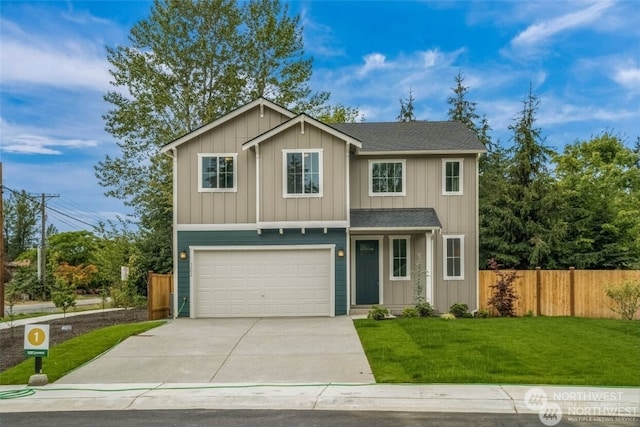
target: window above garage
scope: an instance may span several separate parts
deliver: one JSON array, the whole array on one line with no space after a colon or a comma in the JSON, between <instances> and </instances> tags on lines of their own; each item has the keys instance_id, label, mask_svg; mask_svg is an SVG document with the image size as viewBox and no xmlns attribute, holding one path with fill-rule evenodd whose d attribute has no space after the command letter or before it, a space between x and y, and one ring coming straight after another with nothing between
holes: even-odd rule
<instances>
[{"instance_id":1,"label":"window above garage","mask_svg":"<svg viewBox=\"0 0 640 427\"><path fill-rule=\"evenodd\" d=\"M303 150L297 149L295 150L283 150L283 195L285 198L292 197L322 197L322 184L323 180L322 171L322 149L313 149Z\"/></svg>"},{"instance_id":2,"label":"window above garage","mask_svg":"<svg viewBox=\"0 0 640 427\"><path fill-rule=\"evenodd\" d=\"M236 181L237 153L200 153L198 156L198 172L199 176L198 187L198 192L237 192Z\"/></svg>"}]
</instances>

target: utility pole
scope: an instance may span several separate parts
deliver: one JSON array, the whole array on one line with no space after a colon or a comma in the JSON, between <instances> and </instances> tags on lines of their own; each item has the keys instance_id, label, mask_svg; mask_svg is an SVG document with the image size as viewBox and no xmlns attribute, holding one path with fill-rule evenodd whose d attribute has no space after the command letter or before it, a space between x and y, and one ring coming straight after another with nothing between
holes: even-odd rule
<instances>
[{"instance_id":1,"label":"utility pole","mask_svg":"<svg viewBox=\"0 0 640 427\"><path fill-rule=\"evenodd\" d=\"M4 309L4 293L5 273L4 232L3 200L2 162L0 162L0 304L0 317L4 317L5 314Z\"/></svg>"},{"instance_id":2,"label":"utility pole","mask_svg":"<svg viewBox=\"0 0 640 427\"><path fill-rule=\"evenodd\" d=\"M40 252L38 268L38 278L42 286L42 299L45 300L46 298L46 198L60 197L56 194L52 194L48 195L43 193L41 195L41 237Z\"/></svg>"}]
</instances>

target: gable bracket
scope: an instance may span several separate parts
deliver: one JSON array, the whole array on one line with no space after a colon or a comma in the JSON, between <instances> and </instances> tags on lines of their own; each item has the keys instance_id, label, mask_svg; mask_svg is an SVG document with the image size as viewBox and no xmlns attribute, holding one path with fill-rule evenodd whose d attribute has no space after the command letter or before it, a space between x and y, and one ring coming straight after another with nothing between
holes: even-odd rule
<instances>
[{"instance_id":1,"label":"gable bracket","mask_svg":"<svg viewBox=\"0 0 640 427\"><path fill-rule=\"evenodd\" d=\"M304 135L305 131L304 126L305 122L304 117L300 120L301 128L301 134Z\"/></svg>"}]
</instances>

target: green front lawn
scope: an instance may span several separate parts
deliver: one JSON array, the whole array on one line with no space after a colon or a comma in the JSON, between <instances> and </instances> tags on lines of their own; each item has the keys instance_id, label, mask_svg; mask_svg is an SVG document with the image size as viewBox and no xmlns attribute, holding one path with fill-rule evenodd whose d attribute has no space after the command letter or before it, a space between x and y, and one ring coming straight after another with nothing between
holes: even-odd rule
<instances>
[{"instance_id":1,"label":"green front lawn","mask_svg":"<svg viewBox=\"0 0 640 427\"><path fill-rule=\"evenodd\" d=\"M95 330L63 342L51 348L49 357L43 358L43 370L47 375L49 382L51 383L103 353L131 335L136 335L165 323L164 320L111 326ZM13 384L26 384L34 371L34 359L30 358L0 374L0 385Z\"/></svg>"},{"instance_id":2,"label":"green front lawn","mask_svg":"<svg viewBox=\"0 0 640 427\"><path fill-rule=\"evenodd\" d=\"M447 321L438 318L381 320L355 320L355 325L377 382L408 383L470 383L549 384L617 386L640 386L640 322L608 319L593 319L562 317L527 317L519 318L459 319Z\"/></svg>"}]
</instances>

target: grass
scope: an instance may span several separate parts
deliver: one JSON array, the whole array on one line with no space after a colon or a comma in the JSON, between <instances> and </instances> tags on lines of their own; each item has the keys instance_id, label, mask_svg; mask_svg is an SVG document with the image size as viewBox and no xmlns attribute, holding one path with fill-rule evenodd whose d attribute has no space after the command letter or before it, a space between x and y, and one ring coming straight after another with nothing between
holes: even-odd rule
<instances>
[{"instance_id":1,"label":"grass","mask_svg":"<svg viewBox=\"0 0 640 427\"><path fill-rule=\"evenodd\" d=\"M151 322L135 323L111 326L95 330L86 334L73 338L51 348L49 352L49 357L43 358L43 372L47 374L49 382L53 382L111 348L129 336L141 333L165 323L163 320ZM0 374L0 385L13 384L26 384L34 371L34 359L30 358Z\"/></svg>"},{"instance_id":2,"label":"grass","mask_svg":"<svg viewBox=\"0 0 640 427\"><path fill-rule=\"evenodd\" d=\"M460 319L447 321L438 318L381 320L356 320L355 325L377 382L396 383L481 383L590 385L609 386L640 386L640 322L608 319L594 319L563 317L526 317L520 318Z\"/></svg>"}]
</instances>

